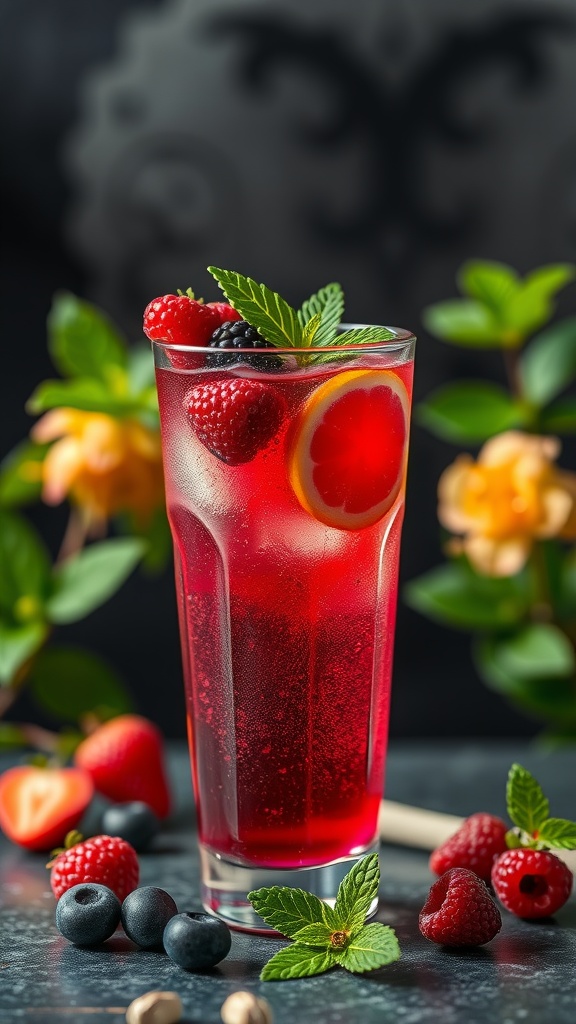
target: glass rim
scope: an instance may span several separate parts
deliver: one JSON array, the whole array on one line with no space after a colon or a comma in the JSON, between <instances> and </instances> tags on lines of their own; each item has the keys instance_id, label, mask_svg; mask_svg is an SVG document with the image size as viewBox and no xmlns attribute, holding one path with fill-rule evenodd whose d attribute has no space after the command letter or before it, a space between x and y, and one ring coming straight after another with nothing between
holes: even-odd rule
<instances>
[{"instance_id":1,"label":"glass rim","mask_svg":"<svg viewBox=\"0 0 576 1024\"><path fill-rule=\"evenodd\" d=\"M401 351L413 347L417 339L415 334L406 329L377 324L349 323L341 323L338 328L338 333L342 335L353 330L370 328L390 332L393 336L367 343L343 344L324 346L309 346L300 348L293 346L279 347L274 345L271 349L274 353L285 355L294 355L300 353L320 353L335 352L344 353L348 352L356 354L360 352L372 353ZM178 352L188 352L202 354L214 353L215 349L210 346L184 345L174 343L160 339L150 339L151 346ZM236 347L230 350L220 350L233 352L238 355L245 354L254 355L258 350L249 346L245 348Z\"/></svg>"}]
</instances>

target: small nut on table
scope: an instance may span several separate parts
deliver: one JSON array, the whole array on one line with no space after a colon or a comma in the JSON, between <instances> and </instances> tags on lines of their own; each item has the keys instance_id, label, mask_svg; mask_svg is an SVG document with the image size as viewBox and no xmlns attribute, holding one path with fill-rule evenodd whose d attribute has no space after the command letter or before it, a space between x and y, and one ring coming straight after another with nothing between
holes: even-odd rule
<instances>
[{"instance_id":1,"label":"small nut on table","mask_svg":"<svg viewBox=\"0 0 576 1024\"><path fill-rule=\"evenodd\" d=\"M181 1019L183 1012L182 1001L176 992L150 991L135 999L128 1008L126 1014L126 1024L177 1024Z\"/></svg>"},{"instance_id":2,"label":"small nut on table","mask_svg":"<svg viewBox=\"0 0 576 1024\"><path fill-rule=\"evenodd\" d=\"M221 1009L221 1017L224 1024L273 1024L273 1014L271 1006L266 999L258 997L248 991L238 991L228 996Z\"/></svg>"}]
</instances>

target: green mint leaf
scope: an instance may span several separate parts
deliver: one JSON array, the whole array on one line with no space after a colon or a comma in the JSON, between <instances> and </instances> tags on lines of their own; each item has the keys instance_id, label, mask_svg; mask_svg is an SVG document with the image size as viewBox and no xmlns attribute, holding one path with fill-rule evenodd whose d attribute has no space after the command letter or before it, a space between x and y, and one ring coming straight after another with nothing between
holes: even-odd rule
<instances>
[{"instance_id":1,"label":"green mint leaf","mask_svg":"<svg viewBox=\"0 0 576 1024\"><path fill-rule=\"evenodd\" d=\"M576 849L576 823L569 820L556 818L548 818L542 825L538 832L537 840L539 844L543 843L547 846L553 849L561 849L572 850Z\"/></svg>"},{"instance_id":2,"label":"green mint leaf","mask_svg":"<svg viewBox=\"0 0 576 1024\"><path fill-rule=\"evenodd\" d=\"M303 327L302 343L303 347L309 347L316 344L316 338L321 324L322 316L320 313L316 313Z\"/></svg>"},{"instance_id":3,"label":"green mint leaf","mask_svg":"<svg viewBox=\"0 0 576 1024\"><path fill-rule=\"evenodd\" d=\"M318 922L307 925L295 933L294 938L297 942L305 945L317 947L331 947L331 938L334 933L334 929L323 923Z\"/></svg>"},{"instance_id":4,"label":"green mint leaf","mask_svg":"<svg viewBox=\"0 0 576 1024\"><path fill-rule=\"evenodd\" d=\"M377 923L371 923L362 928L360 932L353 938L344 950L332 953L338 964L353 973L361 973L387 965L399 959L402 954L393 928Z\"/></svg>"},{"instance_id":5,"label":"green mint leaf","mask_svg":"<svg viewBox=\"0 0 576 1024\"><path fill-rule=\"evenodd\" d=\"M519 764L515 763L511 766L508 777L506 792L508 813L514 824L531 836L542 827L549 815L549 804L539 784L529 772Z\"/></svg>"},{"instance_id":6,"label":"green mint leaf","mask_svg":"<svg viewBox=\"0 0 576 1024\"><path fill-rule=\"evenodd\" d=\"M278 951L265 966L259 976L262 981L286 980L307 977L323 973L335 965L334 955L326 950L315 950L307 946L295 943Z\"/></svg>"},{"instance_id":7,"label":"green mint leaf","mask_svg":"<svg viewBox=\"0 0 576 1024\"><path fill-rule=\"evenodd\" d=\"M272 886L253 891L248 894L248 898L254 909L266 923L280 933L290 938L294 938L297 932L305 926L310 924L323 923L333 930L337 930L339 922L332 908L314 895L298 888Z\"/></svg>"},{"instance_id":8,"label":"green mint leaf","mask_svg":"<svg viewBox=\"0 0 576 1024\"><path fill-rule=\"evenodd\" d=\"M341 286L334 281L321 289L304 302L298 313L298 318L302 329L314 317L320 313L321 319L321 326L316 334L314 344L318 346L330 345L335 337L344 312L344 296Z\"/></svg>"},{"instance_id":9,"label":"green mint leaf","mask_svg":"<svg viewBox=\"0 0 576 1024\"><path fill-rule=\"evenodd\" d=\"M268 342L278 347L302 347L302 328L295 310L278 294L272 291L264 285L240 274L211 266L207 268L218 283L230 304L253 326L257 329Z\"/></svg>"},{"instance_id":10,"label":"green mint leaf","mask_svg":"<svg viewBox=\"0 0 576 1024\"><path fill-rule=\"evenodd\" d=\"M333 344L341 346L375 343L382 341L386 341L394 338L394 333L386 328L382 327L372 326L373 327L358 328L347 330L338 335Z\"/></svg>"},{"instance_id":11,"label":"green mint leaf","mask_svg":"<svg viewBox=\"0 0 576 1024\"><path fill-rule=\"evenodd\" d=\"M373 853L361 859L351 870L340 883L335 904L334 911L341 929L353 934L362 928L371 905L378 895L380 872L377 853Z\"/></svg>"}]
</instances>

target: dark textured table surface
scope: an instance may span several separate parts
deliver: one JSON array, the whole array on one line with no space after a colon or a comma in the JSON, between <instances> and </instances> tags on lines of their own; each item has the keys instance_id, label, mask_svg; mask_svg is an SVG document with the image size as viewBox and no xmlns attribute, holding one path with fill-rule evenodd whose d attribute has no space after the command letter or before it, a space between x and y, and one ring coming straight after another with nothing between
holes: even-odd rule
<instances>
[{"instance_id":1,"label":"dark textured table surface","mask_svg":"<svg viewBox=\"0 0 576 1024\"><path fill-rule=\"evenodd\" d=\"M450 951L428 942L418 932L417 917L432 880L424 852L386 846L381 851L381 904L377 919L395 926L403 953L397 964L357 977L339 969L315 978L279 983L261 983L258 975L265 961L282 945L279 940L234 933L230 956L209 974L188 974L159 953L141 951L120 932L98 949L74 948L59 935L54 926L54 902L41 855L26 854L0 839L0 885L2 904L0 932L0 1024L73 1022L77 1024L120 1024L130 1000L154 987L179 991L185 1008L184 1022L218 1024L220 1006L229 993L242 987L266 996L272 1005L277 1024L465 1024L573 1024L576 1006L576 899L574 895L554 920L530 924L503 912L503 931L485 948L464 952ZM547 757L520 743L462 745L413 743L393 745L389 758L387 795L392 799L463 815L481 809L504 815L504 782L510 762L518 760L535 773L550 796L554 816L576 817L576 752L559 752ZM198 869L187 758L184 749L172 750L170 767L178 802L171 826L156 841L153 851L141 857L141 883L162 885L172 893L180 909L198 909Z\"/></svg>"}]
</instances>

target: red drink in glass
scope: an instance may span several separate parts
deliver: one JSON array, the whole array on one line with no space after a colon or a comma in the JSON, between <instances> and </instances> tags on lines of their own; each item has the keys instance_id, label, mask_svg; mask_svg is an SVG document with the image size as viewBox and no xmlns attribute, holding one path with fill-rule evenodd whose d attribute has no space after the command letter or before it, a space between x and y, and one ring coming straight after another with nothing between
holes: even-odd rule
<instances>
[{"instance_id":1,"label":"red drink in glass","mask_svg":"<svg viewBox=\"0 0 576 1024\"><path fill-rule=\"evenodd\" d=\"M404 331L391 341L326 362L300 366L292 351L279 371L264 372L241 362L225 368L202 367L202 350L190 350L190 358L162 343L155 346L169 517L173 535L190 743L206 905L237 925L254 928L256 921L244 894L263 884L297 884L329 899L353 860L374 848L384 776L400 538L404 504L404 467L414 339ZM250 460L234 466L224 463L197 438L186 414L187 398L196 385L232 378L264 382L275 394L285 414L276 436ZM357 465L358 483L338 526L328 524L333 511L315 505L301 472L307 427L321 420L326 430L315 434L309 450L322 461L329 493L343 459ZM398 487L388 511L370 524L354 527L371 499L368 480L391 465L401 468ZM391 382L405 397L403 429L388 420ZM324 404L337 419L322 421ZM365 379L373 388L368 402L363 388Z\"/></svg>"}]
</instances>

